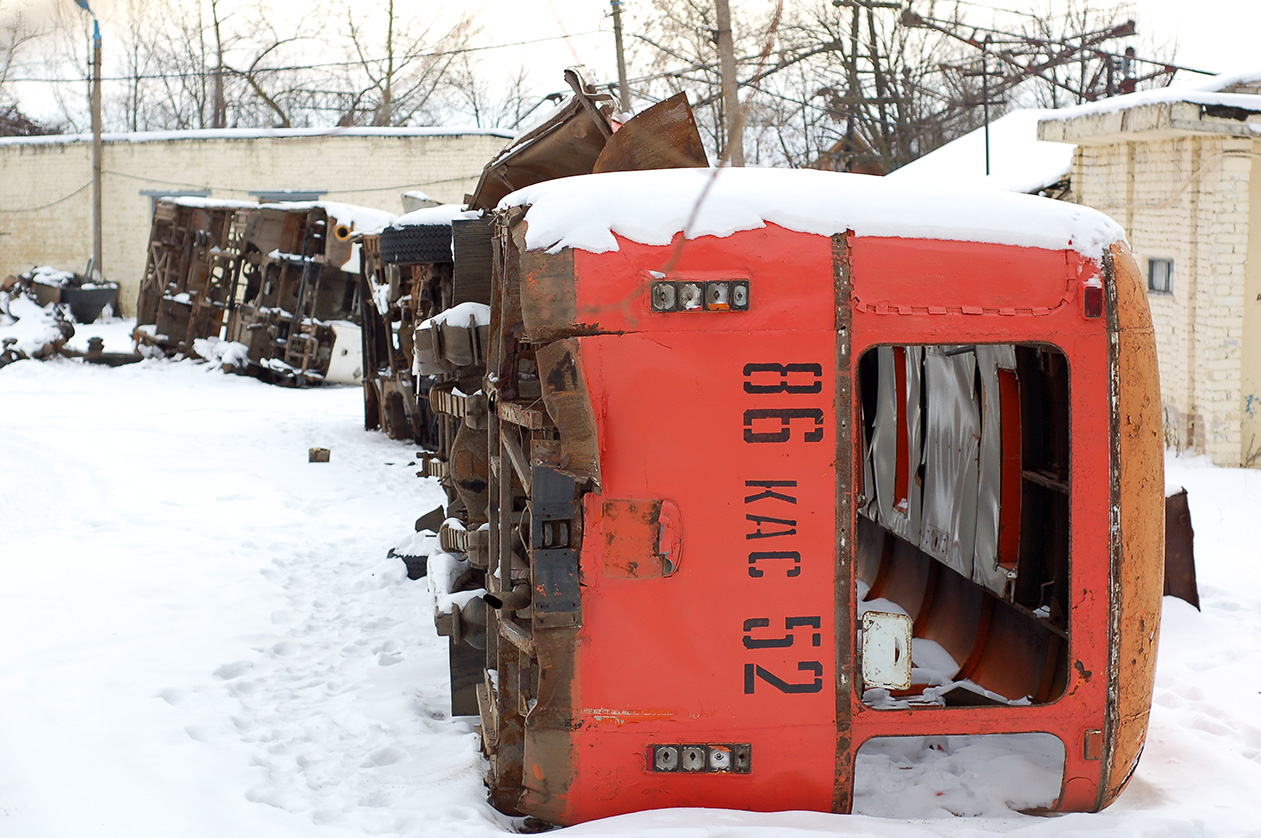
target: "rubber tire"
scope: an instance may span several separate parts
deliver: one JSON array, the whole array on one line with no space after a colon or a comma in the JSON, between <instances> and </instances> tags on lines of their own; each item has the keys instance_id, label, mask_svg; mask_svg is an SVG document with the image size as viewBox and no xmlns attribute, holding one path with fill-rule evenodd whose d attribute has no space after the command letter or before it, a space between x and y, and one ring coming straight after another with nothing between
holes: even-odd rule
<instances>
[{"instance_id":1,"label":"rubber tire","mask_svg":"<svg viewBox=\"0 0 1261 838\"><path fill-rule=\"evenodd\" d=\"M389 264L452 263L453 259L451 246L452 238L450 225L431 224L427 225L411 225L400 227L388 227L381 232L379 240L380 254L382 261Z\"/></svg>"}]
</instances>

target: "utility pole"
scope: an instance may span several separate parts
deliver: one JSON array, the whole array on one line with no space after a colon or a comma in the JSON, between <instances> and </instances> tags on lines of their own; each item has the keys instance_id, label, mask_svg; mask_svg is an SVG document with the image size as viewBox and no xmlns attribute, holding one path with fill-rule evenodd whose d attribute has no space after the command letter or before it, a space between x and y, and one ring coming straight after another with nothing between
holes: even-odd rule
<instances>
[{"instance_id":1,"label":"utility pole","mask_svg":"<svg viewBox=\"0 0 1261 838\"><path fill-rule=\"evenodd\" d=\"M627 113L632 112L631 95L628 82L624 54L621 15L621 0L610 0L611 4L614 27L619 88L619 97L622 110Z\"/></svg>"},{"instance_id":2,"label":"utility pole","mask_svg":"<svg viewBox=\"0 0 1261 838\"><path fill-rule=\"evenodd\" d=\"M86 0L75 0L76 4L92 15L93 25L92 70L92 81L90 99L93 142L92 147L93 223L93 249L91 274L90 279L104 279L102 264L102 174L103 170L102 157L101 80L101 65L102 43L98 20L90 8Z\"/></svg>"},{"instance_id":3,"label":"utility pole","mask_svg":"<svg viewBox=\"0 0 1261 838\"><path fill-rule=\"evenodd\" d=\"M744 166L743 139L743 120L738 94L733 40L728 0L716 0L717 40L720 62L720 73L726 119L726 151L730 166Z\"/></svg>"}]
</instances>

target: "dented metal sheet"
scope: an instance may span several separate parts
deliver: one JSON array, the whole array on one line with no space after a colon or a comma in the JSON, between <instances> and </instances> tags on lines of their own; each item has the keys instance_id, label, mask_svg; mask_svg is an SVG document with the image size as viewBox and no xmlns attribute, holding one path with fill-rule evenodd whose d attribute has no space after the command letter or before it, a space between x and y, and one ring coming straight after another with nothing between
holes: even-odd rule
<instances>
[{"instance_id":1,"label":"dented metal sheet","mask_svg":"<svg viewBox=\"0 0 1261 838\"><path fill-rule=\"evenodd\" d=\"M1165 579L1164 594L1182 599L1195 607L1200 608L1196 575L1193 544L1194 534L1186 489L1181 490L1165 498Z\"/></svg>"},{"instance_id":2,"label":"dented metal sheet","mask_svg":"<svg viewBox=\"0 0 1261 838\"><path fill-rule=\"evenodd\" d=\"M973 575L979 466L977 457L980 434L980 419L978 405L974 397L974 381L976 373L976 356L974 347L932 347L927 350L924 365L926 415L923 519L919 547L968 578Z\"/></svg>"},{"instance_id":3,"label":"dented metal sheet","mask_svg":"<svg viewBox=\"0 0 1261 838\"><path fill-rule=\"evenodd\" d=\"M685 93L679 93L641 112L621 126L608 141L592 168L593 173L671 168L707 167L708 159Z\"/></svg>"},{"instance_id":4,"label":"dented metal sheet","mask_svg":"<svg viewBox=\"0 0 1261 838\"><path fill-rule=\"evenodd\" d=\"M587 387L580 354L580 339L565 339L540 347L536 354L544 404L560 435L560 445L553 459L549 457L548 462L562 472L589 482L598 490L601 484L599 442L596 418Z\"/></svg>"}]
</instances>

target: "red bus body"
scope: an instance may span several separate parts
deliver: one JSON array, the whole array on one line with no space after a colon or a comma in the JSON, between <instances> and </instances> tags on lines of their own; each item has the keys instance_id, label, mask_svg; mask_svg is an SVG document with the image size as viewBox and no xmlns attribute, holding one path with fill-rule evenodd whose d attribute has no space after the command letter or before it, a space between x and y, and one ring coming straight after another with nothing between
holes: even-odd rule
<instances>
[{"instance_id":1,"label":"red bus body","mask_svg":"<svg viewBox=\"0 0 1261 838\"><path fill-rule=\"evenodd\" d=\"M900 236L822 235L775 225L648 246L618 235L614 251L525 247L529 210L501 210L486 383L490 414L486 435L486 658L479 698L493 801L503 809L567 824L644 809L679 806L850 812L856 753L875 738L943 734L1045 733L1063 742L1064 772L1054 811L1094 811L1114 800L1138 763L1150 704L1162 583L1163 487L1159 402L1150 319L1133 259L1121 241L1092 258L1075 250ZM925 703L915 689L887 691L895 706L874 707L862 684L861 600L878 596L907 614L915 634L950 650L970 690ZM928 510L940 457L981 464L945 512ZM917 516L972 515L961 573L957 532L907 536L899 515ZM966 427L1002 415L1002 431L970 456L936 450L973 437ZM746 282L744 304L685 307L680 295L729 291ZM963 418L943 414L941 370L959 369ZM558 475L568 481L550 501L543 486Z\"/></svg>"}]
</instances>

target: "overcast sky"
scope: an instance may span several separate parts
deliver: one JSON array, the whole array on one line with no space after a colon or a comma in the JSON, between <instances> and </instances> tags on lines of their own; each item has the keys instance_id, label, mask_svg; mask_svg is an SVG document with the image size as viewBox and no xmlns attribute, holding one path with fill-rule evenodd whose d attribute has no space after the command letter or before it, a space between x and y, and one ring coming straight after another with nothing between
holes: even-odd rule
<instances>
[{"instance_id":1,"label":"overcast sky","mask_svg":"<svg viewBox=\"0 0 1261 838\"><path fill-rule=\"evenodd\" d=\"M609 0L459 0L436 7L451 16L461 9L470 12L480 28L479 44L500 47L479 52L483 67L501 66L509 70L525 66L537 94L564 89L562 69L578 63L587 65L595 81L615 81L616 69ZM1122 6L1122 12L1137 19L1139 36L1134 43L1141 53L1149 44L1176 44L1176 64L1219 73L1261 69L1261 0L1137 0ZM1059 2L1059 0L966 0L965 6L1023 10ZM264 0L271 6L294 14L310 14L313 6L328 14L333 5L305 0ZM0 7L24 6L37 16L59 5L71 6L73 0L0 0ZM629 17L647 7L650 0L622 0ZM770 7L775 0L732 0L732 6ZM434 5L416 0L403 0L404 15ZM965 9L970 19L984 26L988 15L982 8ZM103 14L123 0L91 0ZM42 109L34 102L24 102L32 113L39 116ZM1107 6L1110 0L1077 0L1097 6ZM1013 17L999 18L1000 28L1012 25ZM628 72L633 77L640 71L632 59ZM329 14L328 26L339 25L335 15ZM949 6L948 0L939 0L939 9ZM915 0L916 8L926 6L925 0ZM110 34L106 27L105 39L108 50ZM1179 75L1194 82L1199 76Z\"/></svg>"},{"instance_id":2,"label":"overcast sky","mask_svg":"<svg viewBox=\"0 0 1261 838\"><path fill-rule=\"evenodd\" d=\"M537 84L548 85L547 79L559 79L562 70L577 59L588 65L599 80L613 80L616 71L608 0L468 0L464 5L475 13L488 43L499 44L571 34L569 39L494 51L495 56L512 64L525 62ZM1122 10L1138 22L1137 45L1177 43L1176 64L1220 73L1261 69L1261 0L1140 0L1124 5ZM971 0L970 5L1024 11L1036 4L1012 0ZM732 0L732 5L771 7L773 0ZM647 0L622 0L628 14L647 5ZM1107 0L1092 0L1092 5L1107 6ZM632 77L637 73L633 64L627 70ZM939 8L949 5L939 1Z\"/></svg>"}]
</instances>

